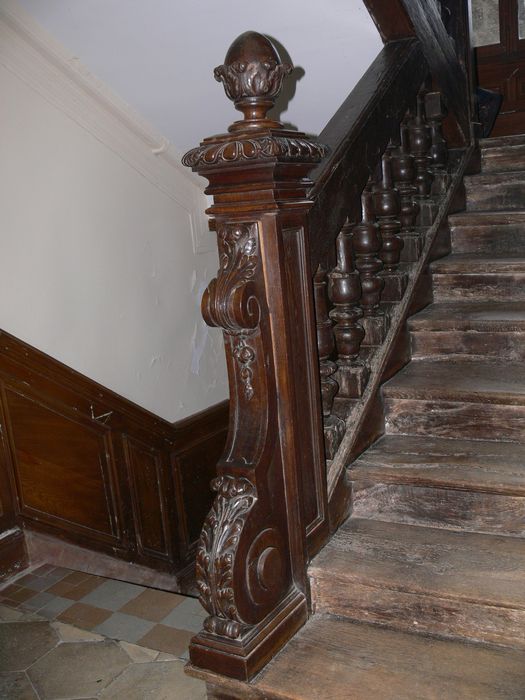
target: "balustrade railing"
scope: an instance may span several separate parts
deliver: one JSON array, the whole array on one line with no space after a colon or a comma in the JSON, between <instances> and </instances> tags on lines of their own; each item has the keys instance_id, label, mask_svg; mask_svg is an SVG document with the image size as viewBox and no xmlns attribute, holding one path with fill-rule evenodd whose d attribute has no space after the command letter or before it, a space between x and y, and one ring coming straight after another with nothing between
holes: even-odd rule
<instances>
[{"instance_id":1,"label":"balustrade railing","mask_svg":"<svg viewBox=\"0 0 525 700\"><path fill-rule=\"evenodd\" d=\"M206 192L215 198L209 211L218 240L220 269L204 295L202 307L206 323L223 328L229 377L231 406L229 438L213 484L217 496L205 523L197 556L197 582L200 598L209 615L190 647L191 664L243 680L252 677L305 621L309 615L308 562L327 540L330 524L329 501L339 474L331 471L350 419L373 379L377 387L378 360L426 244L426 229L431 225L450 180L442 124L445 113L439 92L427 89L428 69L417 40L409 39L388 45L352 95L362 103L344 133L326 149L322 133L318 142L267 117L288 72L268 38L249 31L235 40L215 75L244 118L231 124L227 133L205 139L200 146L187 153L182 161L210 181ZM329 128L340 130L338 114Z\"/></svg>"}]
</instances>

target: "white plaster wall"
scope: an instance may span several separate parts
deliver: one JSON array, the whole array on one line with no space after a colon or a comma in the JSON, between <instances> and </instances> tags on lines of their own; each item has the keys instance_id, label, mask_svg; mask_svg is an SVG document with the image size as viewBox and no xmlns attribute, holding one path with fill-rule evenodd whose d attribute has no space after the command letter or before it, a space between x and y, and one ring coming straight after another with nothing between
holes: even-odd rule
<instances>
[{"instance_id":1,"label":"white plaster wall","mask_svg":"<svg viewBox=\"0 0 525 700\"><path fill-rule=\"evenodd\" d=\"M218 268L215 252L194 254L188 212L103 143L0 64L0 242L0 327L168 420L175 420L206 407L228 396L221 335L214 329L208 329L200 318L199 303L202 290Z\"/></svg>"},{"instance_id":2,"label":"white plaster wall","mask_svg":"<svg viewBox=\"0 0 525 700\"><path fill-rule=\"evenodd\" d=\"M382 42L360 0L330 0L321 6L301 0L268 0L258 14L243 0L151 0L89 0L0 0L0 327L170 421L184 417L227 397L227 383L221 334L203 323L199 309L201 293L218 268L214 242L203 226L203 186L176 166L180 156L167 139L182 151L224 128L237 116L211 73L236 35L250 28L269 34L285 46L295 64L305 71L282 118L313 134L319 132L380 50Z\"/></svg>"},{"instance_id":3,"label":"white plaster wall","mask_svg":"<svg viewBox=\"0 0 525 700\"><path fill-rule=\"evenodd\" d=\"M79 57L80 61L121 96L182 151L197 145L203 137L222 132L236 117L236 113L219 84L213 79L213 67L222 63L229 45L242 31L253 30L268 34L280 42L288 52L295 66L302 68L304 73L296 86L295 93L281 117L307 133L318 134L383 47L379 35L361 0L267 0L259 4L241 0L21 0L22 5L55 37Z\"/></svg>"}]
</instances>

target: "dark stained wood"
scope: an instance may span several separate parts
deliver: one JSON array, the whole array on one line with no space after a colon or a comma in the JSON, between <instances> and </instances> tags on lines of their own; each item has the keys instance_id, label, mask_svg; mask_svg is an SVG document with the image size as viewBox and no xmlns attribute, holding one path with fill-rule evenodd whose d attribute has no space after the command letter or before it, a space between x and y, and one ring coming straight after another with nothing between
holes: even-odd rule
<instances>
[{"instance_id":1,"label":"dark stained wood","mask_svg":"<svg viewBox=\"0 0 525 700\"><path fill-rule=\"evenodd\" d=\"M387 44L320 135L319 140L330 148L329 154L312 173L315 183L309 195L316 201L309 215L309 221L313 271L319 263L334 265L335 240L346 220L359 221L361 207L360 196L369 178L373 175L390 140L395 138L399 132L399 125L409 107L414 107L417 93L428 70L419 45L415 40L408 39Z\"/></svg>"},{"instance_id":2,"label":"dark stained wood","mask_svg":"<svg viewBox=\"0 0 525 700\"><path fill-rule=\"evenodd\" d=\"M218 236L220 269L203 296L202 311L207 323L224 329L232 412L227 446L218 464L218 475L213 484L217 496L205 522L197 552L197 583L201 601L210 615L190 646L191 663L237 678L250 679L307 619L308 594L306 585L307 541L319 547L327 530L325 466L322 450L322 422L307 216L311 203L307 198L308 174L325 153L324 147L266 117L291 66L282 63L270 40L259 34L247 31L232 44L222 65L214 73L245 118L231 125L228 134L212 137L185 155L183 162L208 179L207 193L215 197L210 210Z\"/></svg>"},{"instance_id":3,"label":"dark stained wood","mask_svg":"<svg viewBox=\"0 0 525 700\"><path fill-rule=\"evenodd\" d=\"M381 177L378 183L372 186L372 200L382 242L379 256L387 273L395 271L399 262L401 251L403 247L403 241L399 235L401 228L401 223L399 219L401 212L401 206L399 192L394 188L392 176L391 158L386 152L381 158ZM382 298L385 299L385 293Z\"/></svg>"},{"instance_id":4,"label":"dark stained wood","mask_svg":"<svg viewBox=\"0 0 525 700\"><path fill-rule=\"evenodd\" d=\"M443 23L438 5L434 0L401 0L407 14L414 27L415 33L421 43L421 47L431 71L433 80L444 95L448 108L455 116L466 143L470 143L471 137L471 86L470 79L467 74L467 66L459 61L456 52ZM463 30L466 42L468 42L468 24L463 23Z\"/></svg>"},{"instance_id":5,"label":"dark stained wood","mask_svg":"<svg viewBox=\"0 0 525 700\"><path fill-rule=\"evenodd\" d=\"M17 574L29 566L29 562L23 533L20 528L15 526L0 532L0 582Z\"/></svg>"},{"instance_id":6,"label":"dark stained wood","mask_svg":"<svg viewBox=\"0 0 525 700\"><path fill-rule=\"evenodd\" d=\"M359 319L363 316L363 312L358 303L362 295L362 288L359 274L354 267L353 235L351 223L347 222L343 228L337 239L337 266L330 272L328 292L333 308L330 313L330 318L335 322L334 331L337 354L337 367L336 380L338 384L338 396L346 398L353 398L362 395L368 376L368 370L366 364L358 358L365 333L363 326L359 323Z\"/></svg>"},{"instance_id":7,"label":"dark stained wood","mask_svg":"<svg viewBox=\"0 0 525 700\"><path fill-rule=\"evenodd\" d=\"M194 557L202 526L213 499L213 494L210 484L216 474L216 464L225 446L228 428L229 402L225 401L173 424L174 432L174 446L170 453L175 481L175 490L179 527L179 534L183 556L190 568L192 579L194 575Z\"/></svg>"},{"instance_id":8,"label":"dark stained wood","mask_svg":"<svg viewBox=\"0 0 525 700\"><path fill-rule=\"evenodd\" d=\"M218 453L224 446L228 412L227 402L174 425L155 416L7 334L0 335L0 388L2 399L2 459L0 464L1 490L5 529L20 524L90 549L174 575L193 564L196 537L212 498L207 483ZM200 479L205 481L200 491L191 493L190 483ZM186 488L193 498L184 498Z\"/></svg>"},{"instance_id":9,"label":"dark stained wood","mask_svg":"<svg viewBox=\"0 0 525 700\"><path fill-rule=\"evenodd\" d=\"M410 37L415 35L414 28L401 0L390 0L388 3L383 0L363 0L365 6L368 10L379 32L382 39L385 43Z\"/></svg>"},{"instance_id":10,"label":"dark stained wood","mask_svg":"<svg viewBox=\"0 0 525 700\"><path fill-rule=\"evenodd\" d=\"M513 0L499 0L500 41L493 45L478 47L476 52L478 80L480 87L495 91L503 96L503 101L491 135L500 136L515 134L522 134L525 130L525 98L523 73L522 69L525 56L525 40L519 38L518 3Z\"/></svg>"}]
</instances>

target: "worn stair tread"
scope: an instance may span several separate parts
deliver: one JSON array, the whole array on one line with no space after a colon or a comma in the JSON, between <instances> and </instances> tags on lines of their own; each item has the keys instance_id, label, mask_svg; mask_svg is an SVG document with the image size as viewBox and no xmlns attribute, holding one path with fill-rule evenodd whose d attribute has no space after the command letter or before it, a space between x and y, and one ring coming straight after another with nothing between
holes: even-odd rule
<instances>
[{"instance_id":1,"label":"worn stair tread","mask_svg":"<svg viewBox=\"0 0 525 700\"><path fill-rule=\"evenodd\" d=\"M471 300L467 301L456 301L436 303L430 305L420 312L410 318L408 322L409 329L414 331L423 330L471 330L501 332L525 331L525 301L509 302L481 301Z\"/></svg>"},{"instance_id":2,"label":"worn stair tread","mask_svg":"<svg viewBox=\"0 0 525 700\"><path fill-rule=\"evenodd\" d=\"M447 218L452 227L459 226L466 226L475 225L480 226L503 225L510 224L525 223L525 210L512 210L506 211L502 210L492 211L489 210L485 211L465 211L452 214Z\"/></svg>"},{"instance_id":3,"label":"worn stair tread","mask_svg":"<svg viewBox=\"0 0 525 700\"><path fill-rule=\"evenodd\" d=\"M350 621L327 615L314 615L285 648L251 685L255 697L279 698L297 700L432 700L438 698L460 700L522 700L525 683L525 653L521 651L469 644L390 630Z\"/></svg>"},{"instance_id":4,"label":"worn stair tread","mask_svg":"<svg viewBox=\"0 0 525 700\"><path fill-rule=\"evenodd\" d=\"M501 256L479 254L477 253L455 253L435 261L431 265L431 269L433 273L442 274L496 274L521 272L525 272L525 256L521 254Z\"/></svg>"},{"instance_id":5,"label":"worn stair tread","mask_svg":"<svg viewBox=\"0 0 525 700\"><path fill-rule=\"evenodd\" d=\"M464 181L467 189L472 189L482 185L497 186L501 185L525 182L525 171L521 170L501 170L503 171L495 172L479 173L471 175L465 176Z\"/></svg>"},{"instance_id":6,"label":"worn stair tread","mask_svg":"<svg viewBox=\"0 0 525 700\"><path fill-rule=\"evenodd\" d=\"M383 395L389 398L456 401L470 402L499 403L514 405L525 405L525 362L510 362L501 363L485 360L455 359L441 360L414 359L390 380L383 385Z\"/></svg>"},{"instance_id":7,"label":"worn stair tread","mask_svg":"<svg viewBox=\"0 0 525 700\"><path fill-rule=\"evenodd\" d=\"M344 587L350 599L353 581L381 590L385 589L447 600L519 610L525 610L525 539L497 535L491 535L355 518L347 520L313 561L308 570L313 581L319 578L332 580L333 587ZM331 612L321 608L318 612Z\"/></svg>"},{"instance_id":8,"label":"worn stair tread","mask_svg":"<svg viewBox=\"0 0 525 700\"><path fill-rule=\"evenodd\" d=\"M385 435L364 452L348 469L348 478L353 481L365 481L387 484L401 484L525 496L525 445L516 443L439 438L434 437Z\"/></svg>"},{"instance_id":9,"label":"worn stair tread","mask_svg":"<svg viewBox=\"0 0 525 700\"><path fill-rule=\"evenodd\" d=\"M525 133L505 136L483 138L479 140L479 145L482 151L494 148L499 148L518 145L525 144Z\"/></svg>"}]
</instances>

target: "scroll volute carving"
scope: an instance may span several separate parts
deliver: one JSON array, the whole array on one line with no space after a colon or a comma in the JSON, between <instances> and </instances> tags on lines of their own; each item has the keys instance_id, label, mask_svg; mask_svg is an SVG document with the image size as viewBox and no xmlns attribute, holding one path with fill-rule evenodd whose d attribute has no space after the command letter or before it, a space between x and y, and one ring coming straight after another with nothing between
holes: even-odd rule
<instances>
[{"instance_id":1,"label":"scroll volute carving","mask_svg":"<svg viewBox=\"0 0 525 700\"><path fill-rule=\"evenodd\" d=\"M254 291L253 280L258 261L257 224L234 223L228 224L224 223L219 226L217 234L219 250L219 271L204 293L202 301L202 315L209 326L217 326L230 333L252 330L258 325L260 310Z\"/></svg>"}]
</instances>

